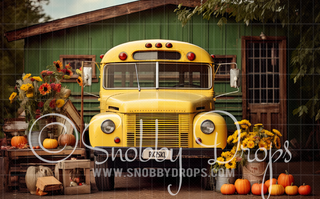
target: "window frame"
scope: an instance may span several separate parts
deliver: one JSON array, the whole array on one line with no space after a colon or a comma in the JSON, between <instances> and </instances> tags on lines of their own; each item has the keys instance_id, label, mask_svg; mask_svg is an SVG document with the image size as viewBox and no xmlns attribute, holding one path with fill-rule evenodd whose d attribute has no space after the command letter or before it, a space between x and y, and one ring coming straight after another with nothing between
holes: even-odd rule
<instances>
[{"instance_id":1,"label":"window frame","mask_svg":"<svg viewBox=\"0 0 320 199\"><path fill-rule=\"evenodd\" d=\"M91 59L92 63L91 62L92 72L92 82L99 82L96 73L96 69L95 65L96 59L96 55L60 55L59 58L60 62L63 63L64 63L64 59ZM70 78L71 79L63 79L62 82L76 82L76 80L78 77L78 75L74 73Z\"/></svg>"},{"instance_id":2,"label":"window frame","mask_svg":"<svg viewBox=\"0 0 320 199\"><path fill-rule=\"evenodd\" d=\"M219 59L229 59L231 58L232 59L231 63L232 62L236 63L236 60L237 56L235 55L215 55L215 61L214 65L216 65L216 60ZM222 81L226 81L230 79L230 73L228 74L216 74L215 76L215 80L220 81L218 80ZM233 69L237 67L236 66L235 64L231 64L231 68L229 69Z\"/></svg>"}]
</instances>

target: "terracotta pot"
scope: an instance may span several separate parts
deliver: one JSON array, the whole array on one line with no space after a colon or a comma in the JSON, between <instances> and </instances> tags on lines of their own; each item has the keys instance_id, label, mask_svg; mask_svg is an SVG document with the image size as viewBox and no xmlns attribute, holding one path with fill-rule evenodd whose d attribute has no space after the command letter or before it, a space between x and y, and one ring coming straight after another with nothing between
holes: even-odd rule
<instances>
[{"instance_id":1,"label":"terracotta pot","mask_svg":"<svg viewBox=\"0 0 320 199\"><path fill-rule=\"evenodd\" d=\"M49 176L53 176L53 173L51 169L47 167L39 166L38 167L34 166L29 166L31 167L28 167L25 178L26 183L27 187L31 194L36 194L36 183L38 178L40 177Z\"/></svg>"}]
</instances>

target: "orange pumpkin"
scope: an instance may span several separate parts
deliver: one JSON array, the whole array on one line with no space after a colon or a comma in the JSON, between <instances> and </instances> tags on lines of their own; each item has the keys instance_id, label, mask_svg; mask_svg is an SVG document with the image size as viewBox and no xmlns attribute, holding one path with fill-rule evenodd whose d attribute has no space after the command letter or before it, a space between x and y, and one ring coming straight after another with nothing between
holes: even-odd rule
<instances>
[{"instance_id":1,"label":"orange pumpkin","mask_svg":"<svg viewBox=\"0 0 320 199\"><path fill-rule=\"evenodd\" d=\"M11 140L11 146L20 147L20 146L25 144L28 143L27 139L23 136L14 136Z\"/></svg>"},{"instance_id":2,"label":"orange pumpkin","mask_svg":"<svg viewBox=\"0 0 320 199\"><path fill-rule=\"evenodd\" d=\"M57 148L58 144L57 140L56 139L52 139L48 138L44 140L43 143L43 147L47 149L53 149Z\"/></svg>"},{"instance_id":3,"label":"orange pumpkin","mask_svg":"<svg viewBox=\"0 0 320 199\"><path fill-rule=\"evenodd\" d=\"M268 188L268 193L269 191L270 195L283 195L284 193L284 187L280 184L274 184Z\"/></svg>"},{"instance_id":4,"label":"orange pumpkin","mask_svg":"<svg viewBox=\"0 0 320 199\"><path fill-rule=\"evenodd\" d=\"M294 185L293 184L292 182L291 185L286 187L285 189L285 193L288 195L297 195L298 193L298 187Z\"/></svg>"},{"instance_id":5,"label":"orange pumpkin","mask_svg":"<svg viewBox=\"0 0 320 199\"><path fill-rule=\"evenodd\" d=\"M250 182L246 179L237 179L235 183L235 187L237 192L239 193L237 194L245 195L249 193L250 191L251 186Z\"/></svg>"},{"instance_id":6,"label":"orange pumpkin","mask_svg":"<svg viewBox=\"0 0 320 199\"><path fill-rule=\"evenodd\" d=\"M74 146L76 141L75 136L71 134L61 134L58 138L58 142L59 146L66 146L64 145L70 146Z\"/></svg>"},{"instance_id":7,"label":"orange pumpkin","mask_svg":"<svg viewBox=\"0 0 320 199\"><path fill-rule=\"evenodd\" d=\"M221 187L221 193L225 195L231 195L235 193L235 186L233 184L229 184L229 180L228 178L228 182L227 184L223 184Z\"/></svg>"},{"instance_id":8,"label":"orange pumpkin","mask_svg":"<svg viewBox=\"0 0 320 199\"><path fill-rule=\"evenodd\" d=\"M311 186L309 185L305 185L305 183L302 183L304 184L300 186L298 190L299 194L302 195L309 195L311 192Z\"/></svg>"},{"instance_id":9,"label":"orange pumpkin","mask_svg":"<svg viewBox=\"0 0 320 199\"><path fill-rule=\"evenodd\" d=\"M276 184L277 180L274 178L273 177L270 181L270 179L265 182L265 184L267 187L268 188L269 188L271 184Z\"/></svg>"},{"instance_id":10,"label":"orange pumpkin","mask_svg":"<svg viewBox=\"0 0 320 199\"><path fill-rule=\"evenodd\" d=\"M278 178L278 184L280 184L285 188L287 186L291 185L291 183L294 183L294 177L285 170L285 173L281 173Z\"/></svg>"},{"instance_id":11,"label":"orange pumpkin","mask_svg":"<svg viewBox=\"0 0 320 199\"><path fill-rule=\"evenodd\" d=\"M265 184L258 182L260 183L257 183L253 184L251 190L252 194L257 195L261 195L262 189L263 187L263 194L266 194L268 190L268 188Z\"/></svg>"}]
</instances>

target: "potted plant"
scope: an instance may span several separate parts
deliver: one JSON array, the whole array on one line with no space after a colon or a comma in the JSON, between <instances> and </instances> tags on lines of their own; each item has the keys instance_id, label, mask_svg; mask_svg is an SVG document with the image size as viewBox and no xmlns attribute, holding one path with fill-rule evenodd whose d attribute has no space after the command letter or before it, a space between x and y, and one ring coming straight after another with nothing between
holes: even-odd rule
<instances>
[{"instance_id":1,"label":"potted plant","mask_svg":"<svg viewBox=\"0 0 320 199\"><path fill-rule=\"evenodd\" d=\"M213 171L216 175L216 191L221 192L221 188L223 184L231 183L232 184L234 183L236 179L235 175L235 171L240 160L234 150L230 150L232 151L226 151L221 153L221 156L217 158L217 162L213 165Z\"/></svg>"},{"instance_id":2,"label":"potted plant","mask_svg":"<svg viewBox=\"0 0 320 199\"><path fill-rule=\"evenodd\" d=\"M258 159L262 160L266 156L265 151L271 150L273 147L278 149L281 147L280 138L283 135L277 130L272 128L272 132L264 128L263 124L259 123L254 125L251 132L250 129L252 124L246 119L237 122L240 126L240 134L237 129L233 134L228 137L227 143L233 145L232 151L238 149L237 152L242 159L241 163L242 167L243 178L250 180L251 185L261 180L265 171L266 165L266 161L256 161L256 160L248 162L248 157L251 160L255 159L255 156L257 153Z\"/></svg>"},{"instance_id":3,"label":"potted plant","mask_svg":"<svg viewBox=\"0 0 320 199\"><path fill-rule=\"evenodd\" d=\"M64 69L60 61L56 61L51 65L47 66L47 70L43 70L41 73L41 77L39 76L33 76L30 73L22 75L22 79L16 81L15 91L10 95L9 99L11 103L16 100L20 103L20 107L18 110L18 115L24 112L26 122L28 123L27 133L31 130L34 135L29 142L36 142L32 144L34 146L39 145L38 142L39 131L47 124L46 120L49 118L44 118L44 120L40 120L36 122L37 119L46 114L51 113L58 113L60 109L65 103L70 94L69 89L62 87L61 82L62 79L68 79L72 74L72 72L69 65L66 65ZM42 142L46 136L45 133L41 138Z\"/></svg>"}]
</instances>

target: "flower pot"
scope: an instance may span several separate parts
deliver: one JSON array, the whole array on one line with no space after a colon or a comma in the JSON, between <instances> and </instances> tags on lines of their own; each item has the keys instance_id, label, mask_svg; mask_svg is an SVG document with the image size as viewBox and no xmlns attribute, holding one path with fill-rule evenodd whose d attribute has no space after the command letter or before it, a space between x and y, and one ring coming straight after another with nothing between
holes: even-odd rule
<instances>
[{"instance_id":1,"label":"flower pot","mask_svg":"<svg viewBox=\"0 0 320 199\"><path fill-rule=\"evenodd\" d=\"M223 184L227 184L228 183L233 184L235 181L236 180L235 171L234 169L220 169L217 174L216 179L216 190L217 192L221 192L221 188Z\"/></svg>"},{"instance_id":2,"label":"flower pot","mask_svg":"<svg viewBox=\"0 0 320 199\"><path fill-rule=\"evenodd\" d=\"M259 183L260 180L261 182L266 171L266 164L265 160L261 162L254 160L253 162L249 162L247 161L245 165L242 168L242 177L245 179L249 180L251 186L255 183ZM264 153L258 153L257 156L261 161L264 157L265 156ZM255 159L255 154L250 154L249 156L250 160ZM244 158L246 158L248 161L248 157L246 154Z\"/></svg>"}]
</instances>

